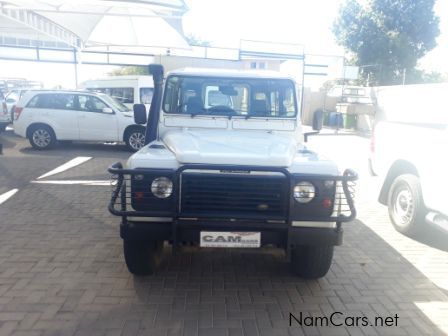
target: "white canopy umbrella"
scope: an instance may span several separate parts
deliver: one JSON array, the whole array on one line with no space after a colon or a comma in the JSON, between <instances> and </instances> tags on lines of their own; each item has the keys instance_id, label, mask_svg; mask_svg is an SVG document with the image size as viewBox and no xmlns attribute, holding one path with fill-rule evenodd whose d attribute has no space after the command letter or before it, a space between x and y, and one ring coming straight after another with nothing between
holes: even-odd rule
<instances>
[{"instance_id":1,"label":"white canopy umbrella","mask_svg":"<svg viewBox=\"0 0 448 336\"><path fill-rule=\"evenodd\" d=\"M23 26L19 32L33 31L33 38L38 32L71 45L82 51L94 47L120 47L120 50L126 50L126 47L153 48L171 48L190 49L189 45L184 39L181 22L182 15L188 10L183 0L127 0L77 0L9 0L0 2L0 25L2 20L9 20Z\"/></svg>"}]
</instances>

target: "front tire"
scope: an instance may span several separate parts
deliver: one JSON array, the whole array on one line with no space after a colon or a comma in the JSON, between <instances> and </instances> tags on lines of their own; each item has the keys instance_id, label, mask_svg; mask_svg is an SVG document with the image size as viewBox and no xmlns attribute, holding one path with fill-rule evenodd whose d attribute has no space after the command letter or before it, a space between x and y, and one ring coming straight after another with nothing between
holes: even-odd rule
<instances>
[{"instance_id":1,"label":"front tire","mask_svg":"<svg viewBox=\"0 0 448 336\"><path fill-rule=\"evenodd\" d=\"M133 274L139 276L148 275L152 275L160 262L163 248L163 242L156 241L133 240L125 239L123 241L123 247L125 260L128 270Z\"/></svg>"},{"instance_id":2,"label":"front tire","mask_svg":"<svg viewBox=\"0 0 448 336\"><path fill-rule=\"evenodd\" d=\"M33 126L29 133L28 139L33 148L40 150L48 149L54 146L57 142L56 137L53 131L49 126L43 125L36 125L38 126Z\"/></svg>"},{"instance_id":3,"label":"front tire","mask_svg":"<svg viewBox=\"0 0 448 336\"><path fill-rule=\"evenodd\" d=\"M141 149L145 144L145 132L143 129L139 128L132 128L126 132L125 138L125 142L129 150L135 152Z\"/></svg>"},{"instance_id":4,"label":"front tire","mask_svg":"<svg viewBox=\"0 0 448 336\"><path fill-rule=\"evenodd\" d=\"M300 277L307 279L317 279L325 276L330 268L333 258L334 246L328 245L300 245L302 246L297 246L292 250L291 259L291 267L293 272Z\"/></svg>"},{"instance_id":5,"label":"front tire","mask_svg":"<svg viewBox=\"0 0 448 336\"><path fill-rule=\"evenodd\" d=\"M419 233L423 229L425 221L426 209L424 205L419 179L417 176L410 174L405 174L397 177L392 184L389 191L388 200L388 206L389 216L396 230L401 233L409 236L413 236Z\"/></svg>"}]
</instances>

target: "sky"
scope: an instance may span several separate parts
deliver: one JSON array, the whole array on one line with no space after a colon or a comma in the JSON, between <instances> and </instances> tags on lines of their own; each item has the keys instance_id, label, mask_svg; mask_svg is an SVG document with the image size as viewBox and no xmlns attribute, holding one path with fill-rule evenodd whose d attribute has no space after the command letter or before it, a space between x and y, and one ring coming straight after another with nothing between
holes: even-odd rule
<instances>
[{"instance_id":1,"label":"sky","mask_svg":"<svg viewBox=\"0 0 448 336\"><path fill-rule=\"evenodd\" d=\"M201 39L210 41L214 46L238 48L241 39L294 43L303 44L307 54L344 55L342 47L336 45L331 29L332 24L336 17L340 6L345 0L190 0L186 0L189 10L183 17L183 26L185 34L192 34ZM0 77L23 77L44 82L45 86L50 88L59 85L67 88L74 87L74 65L0 61ZM435 10L440 19L441 34L438 39L438 47L432 51L420 62L423 69L448 73L448 6L448 0L437 0ZM81 65L79 69L79 82L86 80L104 76L114 68L106 66L95 66Z\"/></svg>"},{"instance_id":2,"label":"sky","mask_svg":"<svg viewBox=\"0 0 448 336\"><path fill-rule=\"evenodd\" d=\"M246 39L304 44L307 52L313 52L330 54L335 53L339 54L344 51L334 44L331 29L331 25L342 0L314 0L310 1L296 0L228 0L224 1L210 0L186 0L190 10L184 17L183 22L185 31L220 46L237 47L240 39Z\"/></svg>"},{"instance_id":3,"label":"sky","mask_svg":"<svg viewBox=\"0 0 448 336\"><path fill-rule=\"evenodd\" d=\"M346 1L340 0L229 0L222 1L213 0L185 0L190 10L184 17L183 21L185 33L194 35L202 39L210 41L217 46L238 47L240 39L247 39L304 44L306 54L327 54L344 55L344 50L335 43L331 27L338 13L338 8ZM422 68L448 73L448 10L448 0L436 0L435 11L440 18L440 25L441 34L438 39L438 47L429 53L421 63Z\"/></svg>"}]
</instances>

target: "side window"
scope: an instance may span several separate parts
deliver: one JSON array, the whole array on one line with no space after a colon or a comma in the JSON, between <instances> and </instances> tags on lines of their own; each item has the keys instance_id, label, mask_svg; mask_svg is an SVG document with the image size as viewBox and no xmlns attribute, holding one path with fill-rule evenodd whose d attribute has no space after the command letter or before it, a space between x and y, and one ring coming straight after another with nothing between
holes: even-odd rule
<instances>
[{"instance_id":1,"label":"side window","mask_svg":"<svg viewBox=\"0 0 448 336\"><path fill-rule=\"evenodd\" d=\"M49 97L49 108L56 109L73 109L74 107L74 95L66 94L54 94L52 95L48 95Z\"/></svg>"},{"instance_id":2,"label":"side window","mask_svg":"<svg viewBox=\"0 0 448 336\"><path fill-rule=\"evenodd\" d=\"M55 109L70 110L74 109L75 95L69 94L39 94L32 98L26 107L38 108Z\"/></svg>"},{"instance_id":3,"label":"side window","mask_svg":"<svg viewBox=\"0 0 448 336\"><path fill-rule=\"evenodd\" d=\"M133 104L134 102L134 88L129 87L127 88L107 88L104 87L100 88L88 88L89 91L104 93L112 97L122 103ZM151 93L151 97L152 99L152 95ZM140 95L142 96L141 92Z\"/></svg>"},{"instance_id":4,"label":"side window","mask_svg":"<svg viewBox=\"0 0 448 336\"><path fill-rule=\"evenodd\" d=\"M109 88L110 92L109 95L114 98L118 100L119 102L124 103L133 104L134 102L134 88Z\"/></svg>"},{"instance_id":5,"label":"side window","mask_svg":"<svg viewBox=\"0 0 448 336\"><path fill-rule=\"evenodd\" d=\"M110 95L110 89L102 88L88 88L89 91L100 93L104 93Z\"/></svg>"},{"instance_id":6,"label":"side window","mask_svg":"<svg viewBox=\"0 0 448 336\"><path fill-rule=\"evenodd\" d=\"M42 95L36 95L31 99L27 105L27 107L34 108L39 108L40 103Z\"/></svg>"},{"instance_id":7,"label":"side window","mask_svg":"<svg viewBox=\"0 0 448 336\"><path fill-rule=\"evenodd\" d=\"M102 112L104 108L108 107L105 103L96 97L92 96L83 95L79 95L78 98L79 106L79 110L83 111L92 112Z\"/></svg>"},{"instance_id":8,"label":"side window","mask_svg":"<svg viewBox=\"0 0 448 336\"><path fill-rule=\"evenodd\" d=\"M153 89L151 88L140 88L140 103L143 104L150 104L152 100L153 93Z\"/></svg>"}]
</instances>

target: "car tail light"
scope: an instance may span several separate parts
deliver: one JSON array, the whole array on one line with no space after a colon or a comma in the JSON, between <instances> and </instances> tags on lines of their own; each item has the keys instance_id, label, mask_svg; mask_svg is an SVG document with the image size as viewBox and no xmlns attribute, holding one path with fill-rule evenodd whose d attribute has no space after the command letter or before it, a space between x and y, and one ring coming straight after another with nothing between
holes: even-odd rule
<instances>
[{"instance_id":1,"label":"car tail light","mask_svg":"<svg viewBox=\"0 0 448 336\"><path fill-rule=\"evenodd\" d=\"M23 107L17 107L17 105L14 109L14 120L18 120L19 117L22 111L23 111Z\"/></svg>"}]
</instances>

